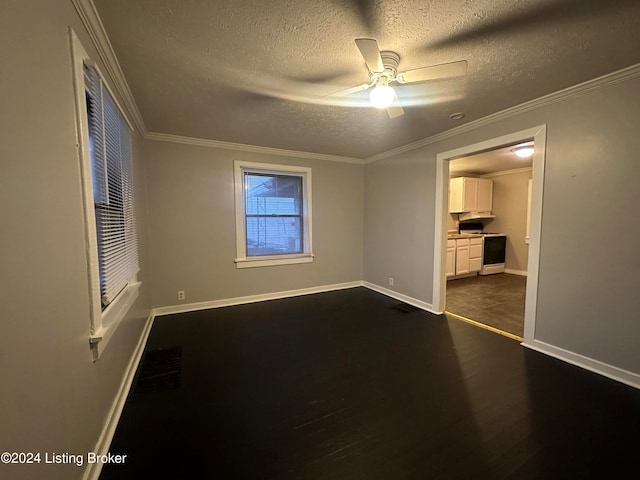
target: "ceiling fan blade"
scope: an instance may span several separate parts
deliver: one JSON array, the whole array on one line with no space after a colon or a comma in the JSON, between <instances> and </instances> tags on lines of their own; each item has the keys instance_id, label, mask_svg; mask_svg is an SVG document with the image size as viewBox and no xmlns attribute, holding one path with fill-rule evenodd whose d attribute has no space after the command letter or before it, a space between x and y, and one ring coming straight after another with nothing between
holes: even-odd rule
<instances>
[{"instance_id":1,"label":"ceiling fan blade","mask_svg":"<svg viewBox=\"0 0 640 480\"><path fill-rule=\"evenodd\" d=\"M356 38L355 42L367 66L370 71L379 73L384 71L384 65L380 53L376 39L366 38Z\"/></svg>"},{"instance_id":2,"label":"ceiling fan blade","mask_svg":"<svg viewBox=\"0 0 640 480\"><path fill-rule=\"evenodd\" d=\"M370 84L362 84L355 87L353 87L335 92L332 93L325 96L326 97L341 97L351 95L351 94L366 90L370 87Z\"/></svg>"},{"instance_id":3,"label":"ceiling fan blade","mask_svg":"<svg viewBox=\"0 0 640 480\"><path fill-rule=\"evenodd\" d=\"M386 110L390 118L395 118L404 114L404 111L400 103L396 93L394 92L394 97L393 102L390 106L386 107Z\"/></svg>"},{"instance_id":4,"label":"ceiling fan blade","mask_svg":"<svg viewBox=\"0 0 640 480\"><path fill-rule=\"evenodd\" d=\"M396 80L400 83L405 83L418 82L443 78L459 76L465 75L467 70L467 61L458 61L455 62L426 67L411 70L397 74Z\"/></svg>"}]
</instances>

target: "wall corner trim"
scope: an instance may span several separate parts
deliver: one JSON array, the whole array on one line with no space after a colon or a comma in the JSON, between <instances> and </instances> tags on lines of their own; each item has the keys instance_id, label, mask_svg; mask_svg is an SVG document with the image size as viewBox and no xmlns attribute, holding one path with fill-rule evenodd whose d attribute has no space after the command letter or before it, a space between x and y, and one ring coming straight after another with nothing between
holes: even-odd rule
<instances>
[{"instance_id":1,"label":"wall corner trim","mask_svg":"<svg viewBox=\"0 0 640 480\"><path fill-rule=\"evenodd\" d=\"M521 344L525 347L553 357L568 363L630 386L635 388L640 389L640 374L628 371L570 351L535 339L531 341L526 340Z\"/></svg>"},{"instance_id":2,"label":"wall corner trim","mask_svg":"<svg viewBox=\"0 0 640 480\"><path fill-rule=\"evenodd\" d=\"M505 269L505 273L521 276L527 276L527 273L529 273L525 270L507 269Z\"/></svg>"},{"instance_id":3,"label":"wall corner trim","mask_svg":"<svg viewBox=\"0 0 640 480\"><path fill-rule=\"evenodd\" d=\"M71 0L96 49L105 69L111 80L115 89L124 103L124 107L134 123L139 132L143 137L148 133L142 117L116 56L103 24L92 0Z\"/></svg>"},{"instance_id":4,"label":"wall corner trim","mask_svg":"<svg viewBox=\"0 0 640 480\"><path fill-rule=\"evenodd\" d=\"M169 315L177 313L181 313L231 306L292 297L352 288L362 286L362 281L355 281L337 284L333 284L307 288L253 295L208 301L154 308L152 312L154 316Z\"/></svg>"},{"instance_id":5,"label":"wall corner trim","mask_svg":"<svg viewBox=\"0 0 640 480\"><path fill-rule=\"evenodd\" d=\"M362 282L363 286L369 289L395 299L414 306L433 314L439 315L445 313L436 311L432 305L423 301L414 298L369 282Z\"/></svg>"},{"instance_id":6,"label":"wall corner trim","mask_svg":"<svg viewBox=\"0 0 640 480\"><path fill-rule=\"evenodd\" d=\"M123 410L139 364L146 345L147 340L153 324L154 316L152 311L146 320L141 334L122 379L117 393L104 423L102 431L93 450L98 455L106 455L109 451L109 449ZM98 480L103 466L101 462L87 463L82 479L85 480Z\"/></svg>"},{"instance_id":7,"label":"wall corner trim","mask_svg":"<svg viewBox=\"0 0 640 480\"><path fill-rule=\"evenodd\" d=\"M506 109L432 136L371 156L364 159L365 164L388 158L432 144L446 139L510 117L552 104L569 97L581 94L591 90L615 84L640 76L640 63L625 68L543 96L521 104Z\"/></svg>"},{"instance_id":8,"label":"wall corner trim","mask_svg":"<svg viewBox=\"0 0 640 480\"><path fill-rule=\"evenodd\" d=\"M265 155L271 155L292 157L339 162L364 165L364 160L359 158L292 150L261 146L236 143L207 139L153 132L147 132L144 136L145 140L159 141L222 149L257 153Z\"/></svg>"}]
</instances>

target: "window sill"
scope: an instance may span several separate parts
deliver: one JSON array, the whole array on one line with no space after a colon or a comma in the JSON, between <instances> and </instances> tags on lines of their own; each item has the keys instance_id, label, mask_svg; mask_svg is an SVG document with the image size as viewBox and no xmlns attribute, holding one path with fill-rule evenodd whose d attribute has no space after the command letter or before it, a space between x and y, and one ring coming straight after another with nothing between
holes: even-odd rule
<instances>
[{"instance_id":1,"label":"window sill","mask_svg":"<svg viewBox=\"0 0 640 480\"><path fill-rule=\"evenodd\" d=\"M140 282L135 282L126 287L102 314L102 328L90 336L90 344L94 362L97 361L106 347L120 323L132 306L139 294Z\"/></svg>"},{"instance_id":2,"label":"window sill","mask_svg":"<svg viewBox=\"0 0 640 480\"><path fill-rule=\"evenodd\" d=\"M297 254L295 255L276 255L259 257L239 258L235 259L236 266L238 269L247 268L271 266L296 264L307 263L312 263L314 260L314 254Z\"/></svg>"}]
</instances>

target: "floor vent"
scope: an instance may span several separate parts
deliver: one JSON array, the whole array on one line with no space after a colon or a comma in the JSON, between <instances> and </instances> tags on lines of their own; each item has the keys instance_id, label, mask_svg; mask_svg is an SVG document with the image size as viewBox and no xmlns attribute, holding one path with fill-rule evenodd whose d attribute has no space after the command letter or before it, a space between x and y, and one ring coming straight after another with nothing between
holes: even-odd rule
<instances>
[{"instance_id":1,"label":"floor vent","mask_svg":"<svg viewBox=\"0 0 640 480\"><path fill-rule=\"evenodd\" d=\"M134 396L154 392L162 392L179 388L181 379L182 365L182 352L181 347L172 347L146 351L143 357L139 375L136 385Z\"/></svg>"},{"instance_id":2,"label":"floor vent","mask_svg":"<svg viewBox=\"0 0 640 480\"><path fill-rule=\"evenodd\" d=\"M421 311L422 310L418 307L405 303L401 303L394 305L392 308L406 314L407 313L413 313Z\"/></svg>"}]
</instances>

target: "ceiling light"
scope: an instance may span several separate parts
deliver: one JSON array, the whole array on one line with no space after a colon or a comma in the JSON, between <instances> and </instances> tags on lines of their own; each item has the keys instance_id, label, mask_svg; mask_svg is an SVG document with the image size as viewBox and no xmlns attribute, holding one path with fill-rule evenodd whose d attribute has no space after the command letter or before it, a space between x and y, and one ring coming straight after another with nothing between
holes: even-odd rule
<instances>
[{"instance_id":1,"label":"ceiling light","mask_svg":"<svg viewBox=\"0 0 640 480\"><path fill-rule=\"evenodd\" d=\"M513 149L514 154L520 158L527 158L532 156L534 152L534 148L531 146L525 146L521 147L518 147Z\"/></svg>"},{"instance_id":2,"label":"ceiling light","mask_svg":"<svg viewBox=\"0 0 640 480\"><path fill-rule=\"evenodd\" d=\"M393 103L395 97L395 93L393 88L383 83L380 83L371 90L370 95L370 101L373 106L380 109L385 108L389 106Z\"/></svg>"},{"instance_id":3,"label":"ceiling light","mask_svg":"<svg viewBox=\"0 0 640 480\"><path fill-rule=\"evenodd\" d=\"M463 118L464 118L465 114L462 112L455 112L457 113L452 113L449 117L450 119L455 120L459 120Z\"/></svg>"}]
</instances>

